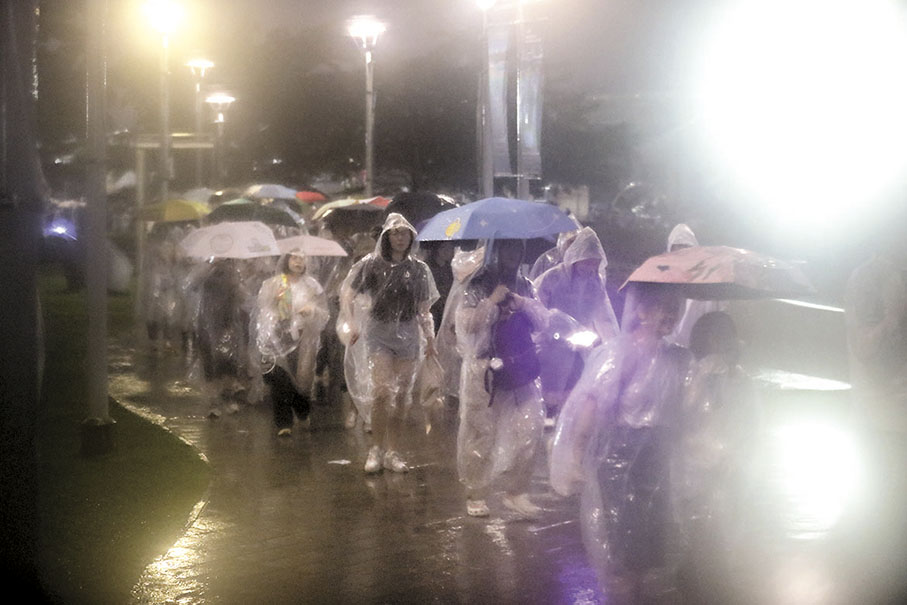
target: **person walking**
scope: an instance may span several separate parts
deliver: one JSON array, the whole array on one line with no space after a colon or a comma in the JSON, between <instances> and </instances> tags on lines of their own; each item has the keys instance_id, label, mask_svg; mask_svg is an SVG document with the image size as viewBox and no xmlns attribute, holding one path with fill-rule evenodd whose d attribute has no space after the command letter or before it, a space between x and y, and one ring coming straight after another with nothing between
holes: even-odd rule
<instances>
[{"instance_id":1,"label":"person walking","mask_svg":"<svg viewBox=\"0 0 907 605\"><path fill-rule=\"evenodd\" d=\"M279 436L291 436L294 415L308 424L316 361L321 331L327 322L329 315L326 297L320 284L308 274L306 256L299 250L293 250L279 259L277 274L263 282L257 296L256 341L264 366L263 378L270 390L275 424Z\"/></svg>"},{"instance_id":2,"label":"person walking","mask_svg":"<svg viewBox=\"0 0 907 605\"><path fill-rule=\"evenodd\" d=\"M460 480L466 488L467 515L479 517L488 516L487 496L493 484L500 484L506 491L503 501L504 506L527 517L537 515L541 510L527 498L533 461L543 430L545 416L538 383L539 365L532 336L544 330L549 312L533 296L530 282L519 273L525 247L523 240L500 240L486 246L485 265L471 280L456 311L455 328L459 348L463 355L460 383L459 424L457 443L457 467Z\"/></svg>"},{"instance_id":3,"label":"person walking","mask_svg":"<svg viewBox=\"0 0 907 605\"><path fill-rule=\"evenodd\" d=\"M430 309L439 296L430 270L424 262L414 256L416 230L400 213L390 213L385 220L374 251L353 265L341 288L341 315L349 320L349 346L355 346L361 337L365 339L368 353L368 364L356 370L366 372L372 398L371 424L374 443L368 452L365 468L366 473L375 473L383 468L396 472L405 472L409 469L399 450L407 404L411 400L414 381L421 359L426 355L435 355L434 324Z\"/></svg>"}]
</instances>

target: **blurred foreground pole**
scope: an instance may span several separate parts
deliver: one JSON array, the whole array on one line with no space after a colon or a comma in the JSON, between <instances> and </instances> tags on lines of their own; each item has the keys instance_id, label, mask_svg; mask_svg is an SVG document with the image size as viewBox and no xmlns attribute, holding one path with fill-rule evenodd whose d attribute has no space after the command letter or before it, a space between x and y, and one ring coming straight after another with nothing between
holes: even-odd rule
<instances>
[{"instance_id":1,"label":"blurred foreground pole","mask_svg":"<svg viewBox=\"0 0 907 605\"><path fill-rule=\"evenodd\" d=\"M87 14L86 93L86 135L87 149L86 198L87 213L86 270L86 289L88 313L88 416L82 426L82 453L88 455L102 454L112 449L114 421L109 417L107 379L107 273L108 269L106 192L105 181L106 135L105 118L106 66L106 0L91 0Z\"/></svg>"},{"instance_id":2,"label":"blurred foreground pole","mask_svg":"<svg viewBox=\"0 0 907 605\"><path fill-rule=\"evenodd\" d=\"M37 0L0 0L0 180L0 489L0 566L5 572L7 594L39 595L36 570L37 506L36 422L40 396L41 367L43 361L36 275L43 206L47 191L37 152L36 122L34 113L35 49L37 34Z\"/></svg>"}]
</instances>

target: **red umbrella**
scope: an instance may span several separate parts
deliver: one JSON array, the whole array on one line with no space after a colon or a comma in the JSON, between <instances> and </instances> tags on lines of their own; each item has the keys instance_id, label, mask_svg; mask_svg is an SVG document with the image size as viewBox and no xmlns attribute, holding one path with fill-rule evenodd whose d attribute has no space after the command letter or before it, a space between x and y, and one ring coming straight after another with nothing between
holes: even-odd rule
<instances>
[{"instance_id":1,"label":"red umbrella","mask_svg":"<svg viewBox=\"0 0 907 605\"><path fill-rule=\"evenodd\" d=\"M304 191L298 191L295 196L299 201L310 203L315 203L327 201L327 197L320 192L312 191Z\"/></svg>"},{"instance_id":2,"label":"red umbrella","mask_svg":"<svg viewBox=\"0 0 907 605\"><path fill-rule=\"evenodd\" d=\"M649 258L629 276L627 282L676 284L685 297L705 300L740 299L808 295L816 292L800 268L795 265L752 251L724 246L698 246L681 249Z\"/></svg>"}]
</instances>

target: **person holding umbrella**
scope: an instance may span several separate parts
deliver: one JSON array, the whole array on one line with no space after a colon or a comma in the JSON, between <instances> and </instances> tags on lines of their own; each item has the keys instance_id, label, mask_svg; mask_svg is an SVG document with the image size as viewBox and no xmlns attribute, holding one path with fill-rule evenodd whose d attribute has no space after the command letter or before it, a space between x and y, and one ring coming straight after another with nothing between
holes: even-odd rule
<instances>
[{"instance_id":1,"label":"person holding umbrella","mask_svg":"<svg viewBox=\"0 0 907 605\"><path fill-rule=\"evenodd\" d=\"M422 356L434 354L434 326L430 309L438 294L431 272L425 263L414 256L416 230L402 215L390 212L385 221L374 251L353 265L341 288L340 304L342 317L350 318L349 346L354 346L361 337L366 340L369 362L367 366L356 370L367 372L373 398L371 420L374 443L368 453L365 469L366 473L375 473L383 468L395 472L406 472L408 467L399 452L400 442L407 404L411 399L414 381Z\"/></svg>"},{"instance_id":2,"label":"person holding umbrella","mask_svg":"<svg viewBox=\"0 0 907 605\"><path fill-rule=\"evenodd\" d=\"M550 457L551 483L557 492L566 495L583 489L581 508L582 531L589 555L602 583L635 603L641 599L645 575L664 565L668 523L670 519L669 476L670 449L680 417L684 380L689 364L689 351L666 341L678 318L682 296L673 285L634 282L627 299L621 336L595 349L558 419Z\"/></svg>"},{"instance_id":3,"label":"person holding umbrella","mask_svg":"<svg viewBox=\"0 0 907 605\"><path fill-rule=\"evenodd\" d=\"M527 498L534 457L542 435L545 414L537 380L540 368L532 335L544 330L549 311L533 297L531 282L519 273L523 257L524 241L516 239L496 240L486 246L485 265L471 280L456 311L455 328L459 348L463 355L460 384L459 427L457 441L457 467L460 480L466 487L467 514L476 517L488 516L487 495L493 484L502 484L506 492L503 503L508 508L525 516L536 516L541 510Z\"/></svg>"},{"instance_id":4,"label":"person holding umbrella","mask_svg":"<svg viewBox=\"0 0 907 605\"><path fill-rule=\"evenodd\" d=\"M257 296L257 346L265 364L264 379L270 390L278 436L290 436L294 412L302 421L308 421L310 406L309 398L313 386L317 351L320 334L328 320L329 312L324 291L319 283L307 273L306 256L297 248L280 258L278 274L263 282Z\"/></svg>"}]
</instances>

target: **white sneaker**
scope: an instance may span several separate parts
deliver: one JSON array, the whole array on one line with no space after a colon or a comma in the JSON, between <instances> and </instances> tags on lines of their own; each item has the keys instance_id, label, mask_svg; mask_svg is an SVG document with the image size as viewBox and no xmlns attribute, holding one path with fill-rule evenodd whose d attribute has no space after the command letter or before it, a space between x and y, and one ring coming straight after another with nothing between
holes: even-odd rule
<instances>
[{"instance_id":1,"label":"white sneaker","mask_svg":"<svg viewBox=\"0 0 907 605\"><path fill-rule=\"evenodd\" d=\"M405 461L401 457L398 452L392 450L385 453L383 461L384 468L393 472L400 473L408 472L408 468Z\"/></svg>"},{"instance_id":2,"label":"white sneaker","mask_svg":"<svg viewBox=\"0 0 907 605\"><path fill-rule=\"evenodd\" d=\"M467 499L467 515L473 517L489 517L490 511L485 501L486 500L475 500Z\"/></svg>"},{"instance_id":3,"label":"white sneaker","mask_svg":"<svg viewBox=\"0 0 907 605\"><path fill-rule=\"evenodd\" d=\"M280 437L291 436L292 432L291 428L282 428L278 430L277 435Z\"/></svg>"},{"instance_id":4,"label":"white sneaker","mask_svg":"<svg viewBox=\"0 0 907 605\"><path fill-rule=\"evenodd\" d=\"M344 427L347 429L352 429L355 427L358 420L358 413L355 408L351 408L344 421Z\"/></svg>"},{"instance_id":5,"label":"white sneaker","mask_svg":"<svg viewBox=\"0 0 907 605\"><path fill-rule=\"evenodd\" d=\"M517 513L531 517L537 517L542 511L542 509L534 504L528 499L528 495L524 493L516 496L505 495L502 502L506 508Z\"/></svg>"},{"instance_id":6,"label":"white sneaker","mask_svg":"<svg viewBox=\"0 0 907 605\"><path fill-rule=\"evenodd\" d=\"M377 446L372 446L369 451L365 465L365 473L376 473L380 471L382 467L382 454L381 449Z\"/></svg>"}]
</instances>

